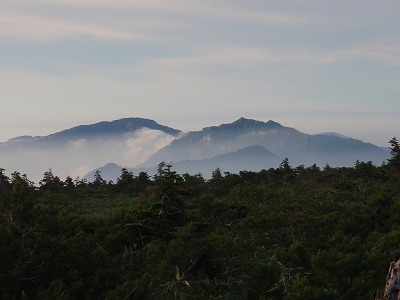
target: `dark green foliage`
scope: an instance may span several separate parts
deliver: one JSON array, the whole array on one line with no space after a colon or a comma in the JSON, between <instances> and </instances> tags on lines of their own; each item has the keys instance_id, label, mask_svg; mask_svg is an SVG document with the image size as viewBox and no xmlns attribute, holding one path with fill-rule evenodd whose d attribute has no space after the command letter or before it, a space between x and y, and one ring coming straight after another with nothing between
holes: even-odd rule
<instances>
[{"instance_id":1,"label":"dark green foliage","mask_svg":"<svg viewBox=\"0 0 400 300\"><path fill-rule=\"evenodd\" d=\"M400 143L395 136L388 142L390 143L391 157L388 161L389 165L390 166L397 171L400 171Z\"/></svg>"},{"instance_id":2,"label":"dark green foliage","mask_svg":"<svg viewBox=\"0 0 400 300\"><path fill-rule=\"evenodd\" d=\"M58 192L59 191L63 188L64 184L63 183L58 176L53 175L52 170L50 169L44 173L44 178L39 182L40 186L40 189L44 191L54 192Z\"/></svg>"},{"instance_id":3,"label":"dark green foliage","mask_svg":"<svg viewBox=\"0 0 400 300\"><path fill-rule=\"evenodd\" d=\"M6 169L0 168L0 193L5 191L9 189L11 185L9 181L9 177L4 174L5 170Z\"/></svg>"},{"instance_id":4,"label":"dark green foliage","mask_svg":"<svg viewBox=\"0 0 400 300\"><path fill-rule=\"evenodd\" d=\"M104 180L101 176L101 172L99 170L95 170L97 171L94 174L94 179L92 183L93 186L98 187L102 186L106 184L106 180Z\"/></svg>"},{"instance_id":5,"label":"dark green foliage","mask_svg":"<svg viewBox=\"0 0 400 300\"><path fill-rule=\"evenodd\" d=\"M397 143L393 141L392 158L387 165L377 167L368 162L356 162L353 168L290 167L288 160L284 160L279 168L253 172L243 171L238 174L224 173L217 167L210 180L205 180L201 175L177 174L169 164L161 163L153 180L144 172L135 176L123 168L116 184L104 182L99 171L92 182L68 178L63 182L49 170L37 188L23 175L15 171L9 179L0 168L0 299L367 299L374 288L383 287L391 251L399 248L400 234L400 181L396 164Z\"/></svg>"},{"instance_id":6,"label":"dark green foliage","mask_svg":"<svg viewBox=\"0 0 400 300\"><path fill-rule=\"evenodd\" d=\"M141 171L137 177L131 172L124 168L121 170L121 174L117 181L115 185L115 190L117 193L121 193L133 195L137 195L145 190L149 186L152 184L151 180L147 173Z\"/></svg>"},{"instance_id":7,"label":"dark green foliage","mask_svg":"<svg viewBox=\"0 0 400 300\"><path fill-rule=\"evenodd\" d=\"M121 174L120 176L117 180L116 187L120 190L129 191L133 189L134 181L134 177L133 173L124 168L121 170Z\"/></svg>"}]
</instances>

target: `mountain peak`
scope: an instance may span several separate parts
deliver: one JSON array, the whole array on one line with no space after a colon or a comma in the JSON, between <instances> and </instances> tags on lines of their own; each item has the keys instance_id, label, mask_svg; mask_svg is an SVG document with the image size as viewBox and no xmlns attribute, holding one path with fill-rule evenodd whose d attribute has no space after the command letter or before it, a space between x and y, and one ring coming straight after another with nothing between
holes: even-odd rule
<instances>
[{"instance_id":1,"label":"mountain peak","mask_svg":"<svg viewBox=\"0 0 400 300\"><path fill-rule=\"evenodd\" d=\"M270 120L266 122L267 126L272 127L270 128L275 127L285 127L279 123L272 120Z\"/></svg>"},{"instance_id":2,"label":"mountain peak","mask_svg":"<svg viewBox=\"0 0 400 300\"><path fill-rule=\"evenodd\" d=\"M86 137L92 136L110 134L108 135L122 134L128 132L134 131L141 128L146 128L158 130L162 131L171 135L176 136L180 133L180 131L169 127L158 124L155 120L140 118L135 118L126 118L110 121L102 121L94 124L86 125L81 125L47 136L47 138L52 138L56 136L66 138L79 136Z\"/></svg>"},{"instance_id":3,"label":"mountain peak","mask_svg":"<svg viewBox=\"0 0 400 300\"><path fill-rule=\"evenodd\" d=\"M255 130L279 128L283 128L284 127L280 124L271 120L267 122L260 121L252 119L249 119L242 117L231 123L224 124L217 126L213 126L204 128L203 130L216 130L220 129L231 130Z\"/></svg>"},{"instance_id":4,"label":"mountain peak","mask_svg":"<svg viewBox=\"0 0 400 300\"><path fill-rule=\"evenodd\" d=\"M242 117L230 124L236 127L239 127L247 129L271 128L274 127L283 127L282 125L274 121L270 120L266 122L256 120L252 119L249 119Z\"/></svg>"}]
</instances>

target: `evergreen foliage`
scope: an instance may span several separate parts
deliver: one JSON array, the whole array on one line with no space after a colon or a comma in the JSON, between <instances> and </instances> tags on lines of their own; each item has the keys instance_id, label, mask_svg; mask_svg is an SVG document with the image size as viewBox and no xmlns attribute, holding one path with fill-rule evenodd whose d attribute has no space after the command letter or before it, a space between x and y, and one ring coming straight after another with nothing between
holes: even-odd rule
<instances>
[{"instance_id":1,"label":"evergreen foliage","mask_svg":"<svg viewBox=\"0 0 400 300\"><path fill-rule=\"evenodd\" d=\"M390 143L391 157L388 161L390 165L399 171L400 171L400 143L395 136L388 142Z\"/></svg>"}]
</instances>

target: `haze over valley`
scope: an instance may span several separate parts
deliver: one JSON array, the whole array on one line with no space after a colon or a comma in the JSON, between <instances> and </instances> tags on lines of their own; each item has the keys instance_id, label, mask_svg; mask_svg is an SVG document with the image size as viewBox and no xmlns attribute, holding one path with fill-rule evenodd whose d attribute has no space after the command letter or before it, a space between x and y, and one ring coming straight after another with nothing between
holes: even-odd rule
<instances>
[{"instance_id":1,"label":"haze over valley","mask_svg":"<svg viewBox=\"0 0 400 300\"><path fill-rule=\"evenodd\" d=\"M236 173L243 170L252 171L278 167L284 158L288 158L291 165L296 166L302 165L309 166L315 163L321 168L327 165L334 166L353 166L356 161L371 161L376 165L381 165L389 156L389 150L332 132L314 135L304 133L271 120L266 122L243 118L230 123L207 127L197 131L184 132L158 123L152 120L140 118L126 118L108 122L104 121L89 125L81 125L46 136L28 136L16 137L0 144L0 166L10 173L15 171L26 173L31 180L38 183L45 172L51 169L53 173L62 178L69 176L73 178L84 177L88 180L92 181L94 171L99 170L104 179L116 181L122 168L127 168L137 174L142 171L154 176L158 164L163 161L171 164L179 173L201 174L208 179L214 169L219 168L224 172Z\"/></svg>"}]
</instances>

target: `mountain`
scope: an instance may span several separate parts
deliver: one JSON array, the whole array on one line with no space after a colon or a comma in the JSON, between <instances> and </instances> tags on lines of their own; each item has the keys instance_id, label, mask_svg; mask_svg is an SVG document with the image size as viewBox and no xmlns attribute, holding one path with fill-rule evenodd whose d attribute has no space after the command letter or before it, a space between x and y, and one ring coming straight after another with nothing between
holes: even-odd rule
<instances>
[{"instance_id":1,"label":"mountain","mask_svg":"<svg viewBox=\"0 0 400 300\"><path fill-rule=\"evenodd\" d=\"M287 127L273 121L265 122L242 118L231 123L203 128L202 130L189 132L176 139L150 156L145 162L130 170L135 174L143 171L151 175L155 174L157 165L163 161L170 163L177 172L194 174L200 172L207 178L218 166L222 171L231 172L237 172L241 170L256 171L273 167L278 167L283 158L288 158L292 166L304 165L308 166L315 163L322 168L327 164L334 166L354 166L356 161L372 161L375 165L380 165L390 156L386 149L348 137L344 137L337 134L329 133L314 135L305 134L293 128ZM121 167L113 165L113 176L120 173ZM105 178L109 178L107 174L109 168L99 168ZM95 169L87 179L92 180Z\"/></svg>"},{"instance_id":2,"label":"mountain","mask_svg":"<svg viewBox=\"0 0 400 300\"><path fill-rule=\"evenodd\" d=\"M96 171L100 171L101 175L102 178L107 181L111 181L116 182L118 177L120 177L122 168L125 168L133 172L137 175L139 172L136 173L132 168L121 166L115 163L107 163L106 165L102 166L90 171L90 172L83 176L83 180L84 179L90 182L93 181L94 177ZM148 172L148 174L153 174L150 172Z\"/></svg>"},{"instance_id":3,"label":"mountain","mask_svg":"<svg viewBox=\"0 0 400 300\"><path fill-rule=\"evenodd\" d=\"M75 139L80 139L93 140L107 138L114 138L123 135L128 134L143 128L146 128L163 132L172 136L178 136L181 132L178 130L165 126L159 124L153 120L138 118L126 118L108 122L105 121L89 125L82 125L68 129L42 138L47 141L69 141Z\"/></svg>"},{"instance_id":4,"label":"mountain","mask_svg":"<svg viewBox=\"0 0 400 300\"><path fill-rule=\"evenodd\" d=\"M286 127L272 120L266 122L243 118L230 123L207 127L201 130L184 133L176 129L161 125L152 120L140 118L126 118L118 120L78 126L45 136L22 136L0 143L0 167L5 169L10 173L16 170L26 173L31 180L37 182L43 178L43 173L51 167L55 175L64 178L68 175L74 178L87 174L91 181L89 172L103 165L103 178L115 180L120 174L121 166L128 167L136 174L141 171L145 171L153 175L158 164L163 161L172 164L174 169L181 173L202 173L206 177L218 167L224 172L255 171L272 167L277 167L284 158L288 158L292 166L317 164L320 168L327 164L334 166L353 166L356 161L371 161L378 166L391 156L387 149L334 133L328 133L313 135L303 133L293 128Z\"/></svg>"},{"instance_id":5,"label":"mountain","mask_svg":"<svg viewBox=\"0 0 400 300\"><path fill-rule=\"evenodd\" d=\"M78 126L45 136L32 137L28 136L19 137L0 143L0 166L10 172L17 171L26 172L29 178L36 182L43 178L42 174L50 168L59 176L64 177L68 175L73 177L82 176L94 168L107 162L113 161L119 164L133 166L142 162L151 154L169 143L180 135L181 131L159 124L152 120L140 118L126 118L118 120Z\"/></svg>"},{"instance_id":6,"label":"mountain","mask_svg":"<svg viewBox=\"0 0 400 300\"><path fill-rule=\"evenodd\" d=\"M108 122L106 121L88 125L81 125L46 136L37 136L39 137L25 136L17 137L4 142L0 142L0 149L5 147L19 145L22 147L31 146L40 147L59 146L64 147L65 142L66 143L85 140L86 141L96 141L108 139L114 139L131 133L144 128L160 131L172 136L178 136L181 132L181 131L165 126L159 124L153 120L138 118L126 118Z\"/></svg>"},{"instance_id":7,"label":"mountain","mask_svg":"<svg viewBox=\"0 0 400 300\"><path fill-rule=\"evenodd\" d=\"M173 169L181 174L187 173L192 174L196 174L200 173L206 178L211 178L211 174L218 166L223 172L238 173L244 170L259 171L267 167L278 167L282 161L282 159L266 149L262 146L258 145L253 145L239 150L215 156L209 159L199 160L186 160L177 162L173 164ZM84 178L91 182L94 178L94 174L97 170L101 172L102 179L115 181L121 174L121 170L123 167L113 163L109 163L104 166L89 172ZM140 172L146 172L150 175L156 174L157 167L156 165L152 167L128 168L127 169L137 175Z\"/></svg>"},{"instance_id":8,"label":"mountain","mask_svg":"<svg viewBox=\"0 0 400 300\"><path fill-rule=\"evenodd\" d=\"M387 152L377 146L350 138L344 138L334 135L312 135L306 134L272 121L265 122L242 118L234 122L217 126L207 127L200 131L190 132L161 149L151 156L141 166L152 166L162 161L175 163L184 160L199 160L208 159L218 155L239 150L245 147L256 145L262 146L281 158L288 157L292 165L310 165L314 163L321 166L328 164L332 166L345 166L354 165L356 160L372 162L379 165L388 158Z\"/></svg>"},{"instance_id":9,"label":"mountain","mask_svg":"<svg viewBox=\"0 0 400 300\"><path fill-rule=\"evenodd\" d=\"M35 139L35 137L31 136L20 136L18 137L12 138L5 142L0 142L0 148L3 147L9 146L18 143L31 141Z\"/></svg>"},{"instance_id":10,"label":"mountain","mask_svg":"<svg viewBox=\"0 0 400 300\"><path fill-rule=\"evenodd\" d=\"M218 155L208 159L198 160L190 160L180 161L173 164L173 168L180 173L187 173L191 174L202 173L205 178L210 178L212 172L218 167L224 172L237 173L244 170L251 171L259 171L264 168L277 167L281 164L282 159L260 145L253 145L238 150Z\"/></svg>"},{"instance_id":11,"label":"mountain","mask_svg":"<svg viewBox=\"0 0 400 300\"><path fill-rule=\"evenodd\" d=\"M307 145L301 149L298 149L298 152L292 155L294 161L308 165L314 162L319 165L328 164L332 166L353 166L356 161L370 161L377 165L381 165L388 157L387 152L381 148L370 143L365 143L359 140L348 138L343 138L331 135L312 135L307 137Z\"/></svg>"},{"instance_id":12,"label":"mountain","mask_svg":"<svg viewBox=\"0 0 400 300\"><path fill-rule=\"evenodd\" d=\"M303 134L292 128L285 127L273 121L264 122L241 118L233 123L217 126L207 127L200 131L189 132L179 139L174 140L172 143L161 149L149 158L142 166L151 166L161 161L174 162L185 160L207 159L222 154L239 150L247 146L260 145L277 155L283 157L290 153L289 149L297 147L304 142Z\"/></svg>"},{"instance_id":13,"label":"mountain","mask_svg":"<svg viewBox=\"0 0 400 300\"><path fill-rule=\"evenodd\" d=\"M351 138L345 135L340 134L335 132L322 132L324 133L320 133L316 135L323 135L336 136L342 138Z\"/></svg>"},{"instance_id":14,"label":"mountain","mask_svg":"<svg viewBox=\"0 0 400 300\"><path fill-rule=\"evenodd\" d=\"M259 145L252 145L235 151L224 154L218 155L210 159L207 159L202 162L208 163L214 170L216 165L225 171L234 172L238 172L242 170L252 170L257 169L261 170L263 168L263 164L259 162L263 162L267 165L273 164L278 167L282 160L282 159L270 151Z\"/></svg>"}]
</instances>

